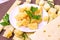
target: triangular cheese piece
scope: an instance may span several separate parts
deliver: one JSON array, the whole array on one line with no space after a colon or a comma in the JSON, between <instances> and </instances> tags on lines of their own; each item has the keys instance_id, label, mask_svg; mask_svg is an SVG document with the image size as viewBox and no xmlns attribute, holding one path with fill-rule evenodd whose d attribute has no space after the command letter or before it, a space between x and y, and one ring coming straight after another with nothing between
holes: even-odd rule
<instances>
[{"instance_id":1,"label":"triangular cheese piece","mask_svg":"<svg viewBox=\"0 0 60 40\"><path fill-rule=\"evenodd\" d=\"M33 34L35 35L30 36L32 40L60 40L60 16L58 17L52 21L50 22L44 27L38 30Z\"/></svg>"}]
</instances>

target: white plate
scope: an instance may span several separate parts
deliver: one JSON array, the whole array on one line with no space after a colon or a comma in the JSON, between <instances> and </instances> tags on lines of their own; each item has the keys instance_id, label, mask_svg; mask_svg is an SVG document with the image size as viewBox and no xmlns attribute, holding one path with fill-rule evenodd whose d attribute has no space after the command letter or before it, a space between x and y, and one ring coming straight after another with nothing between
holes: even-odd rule
<instances>
[{"instance_id":1,"label":"white plate","mask_svg":"<svg viewBox=\"0 0 60 40\"><path fill-rule=\"evenodd\" d=\"M19 7L22 8L25 6L30 7L32 6L40 8L38 7L40 6L33 4L23 4L13 9L10 14L9 17L10 22L13 27L20 30L20 31L27 32L34 32L38 29L35 30L32 30L28 28L24 27L18 27L16 24L16 20L14 16L17 15L17 14L19 10L18 9ZM48 23L43 21L39 24L38 28L39 29L47 24ZM43 9L43 14L42 19L44 16L48 16L47 12Z\"/></svg>"}]
</instances>

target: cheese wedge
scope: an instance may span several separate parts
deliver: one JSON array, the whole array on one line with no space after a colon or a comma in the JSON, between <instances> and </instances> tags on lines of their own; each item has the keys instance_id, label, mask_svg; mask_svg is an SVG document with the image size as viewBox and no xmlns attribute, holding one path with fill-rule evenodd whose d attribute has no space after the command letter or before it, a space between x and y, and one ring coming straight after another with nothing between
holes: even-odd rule
<instances>
[{"instance_id":1,"label":"cheese wedge","mask_svg":"<svg viewBox=\"0 0 60 40\"><path fill-rule=\"evenodd\" d=\"M54 20L50 22L45 26L42 28L38 30L32 35L29 37L33 40L60 40L60 16L54 19Z\"/></svg>"}]
</instances>

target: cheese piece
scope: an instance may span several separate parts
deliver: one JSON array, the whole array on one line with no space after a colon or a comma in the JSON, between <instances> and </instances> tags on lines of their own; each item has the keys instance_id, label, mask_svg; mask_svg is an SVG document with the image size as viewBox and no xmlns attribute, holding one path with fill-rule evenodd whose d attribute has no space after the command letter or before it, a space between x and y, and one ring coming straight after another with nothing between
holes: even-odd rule
<instances>
[{"instance_id":1,"label":"cheese piece","mask_svg":"<svg viewBox=\"0 0 60 40\"><path fill-rule=\"evenodd\" d=\"M3 27L4 26L0 25L0 33L2 31Z\"/></svg>"},{"instance_id":2,"label":"cheese piece","mask_svg":"<svg viewBox=\"0 0 60 40\"><path fill-rule=\"evenodd\" d=\"M55 9L60 10L60 5L55 5L55 7L54 5Z\"/></svg>"},{"instance_id":3,"label":"cheese piece","mask_svg":"<svg viewBox=\"0 0 60 40\"><path fill-rule=\"evenodd\" d=\"M14 35L13 40L23 40L23 38L19 37L18 37Z\"/></svg>"},{"instance_id":4,"label":"cheese piece","mask_svg":"<svg viewBox=\"0 0 60 40\"><path fill-rule=\"evenodd\" d=\"M44 5L45 1L44 0L40 0L39 5L42 6Z\"/></svg>"},{"instance_id":5,"label":"cheese piece","mask_svg":"<svg viewBox=\"0 0 60 40\"><path fill-rule=\"evenodd\" d=\"M0 32L3 30L4 26L3 27L0 23ZM1 21L0 19L0 22L3 22L3 18Z\"/></svg>"},{"instance_id":6,"label":"cheese piece","mask_svg":"<svg viewBox=\"0 0 60 40\"><path fill-rule=\"evenodd\" d=\"M57 10L54 8L50 8L48 12L49 16L51 14L55 14Z\"/></svg>"},{"instance_id":7,"label":"cheese piece","mask_svg":"<svg viewBox=\"0 0 60 40\"><path fill-rule=\"evenodd\" d=\"M47 12L50 8L50 5L46 2L45 1L44 8Z\"/></svg>"},{"instance_id":8,"label":"cheese piece","mask_svg":"<svg viewBox=\"0 0 60 40\"><path fill-rule=\"evenodd\" d=\"M10 30L6 30L3 35L3 37L10 38L12 35L12 31Z\"/></svg>"},{"instance_id":9,"label":"cheese piece","mask_svg":"<svg viewBox=\"0 0 60 40\"><path fill-rule=\"evenodd\" d=\"M55 0L46 0L49 1L53 2Z\"/></svg>"},{"instance_id":10,"label":"cheese piece","mask_svg":"<svg viewBox=\"0 0 60 40\"><path fill-rule=\"evenodd\" d=\"M60 9L58 12L58 16L60 16Z\"/></svg>"},{"instance_id":11,"label":"cheese piece","mask_svg":"<svg viewBox=\"0 0 60 40\"><path fill-rule=\"evenodd\" d=\"M11 30L13 33L14 29L12 25L8 25L4 27L4 30Z\"/></svg>"},{"instance_id":12,"label":"cheese piece","mask_svg":"<svg viewBox=\"0 0 60 40\"><path fill-rule=\"evenodd\" d=\"M18 37L22 35L23 33L23 32L17 29L14 30L14 35Z\"/></svg>"},{"instance_id":13,"label":"cheese piece","mask_svg":"<svg viewBox=\"0 0 60 40\"><path fill-rule=\"evenodd\" d=\"M30 0L26 0L26 2L30 3L32 1Z\"/></svg>"},{"instance_id":14,"label":"cheese piece","mask_svg":"<svg viewBox=\"0 0 60 40\"><path fill-rule=\"evenodd\" d=\"M29 37L33 40L60 40L60 16L58 17L52 21L47 24L47 25L42 28L38 30L32 35Z\"/></svg>"},{"instance_id":15,"label":"cheese piece","mask_svg":"<svg viewBox=\"0 0 60 40\"><path fill-rule=\"evenodd\" d=\"M39 4L40 0L36 0L35 3L38 4Z\"/></svg>"},{"instance_id":16,"label":"cheese piece","mask_svg":"<svg viewBox=\"0 0 60 40\"><path fill-rule=\"evenodd\" d=\"M13 9L18 6L21 2L20 0L16 0L9 10L8 11L7 13L10 13L12 10Z\"/></svg>"}]
</instances>

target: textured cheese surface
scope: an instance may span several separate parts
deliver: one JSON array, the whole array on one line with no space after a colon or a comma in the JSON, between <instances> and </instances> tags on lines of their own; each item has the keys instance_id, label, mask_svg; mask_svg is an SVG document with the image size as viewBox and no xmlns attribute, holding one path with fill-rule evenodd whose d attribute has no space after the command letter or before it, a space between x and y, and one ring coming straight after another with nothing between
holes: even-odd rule
<instances>
[{"instance_id":1,"label":"textured cheese surface","mask_svg":"<svg viewBox=\"0 0 60 40\"><path fill-rule=\"evenodd\" d=\"M31 36L31 39L34 40L60 40L60 16L58 17L52 21L50 22L44 27L37 31L36 32L35 34Z\"/></svg>"}]
</instances>

